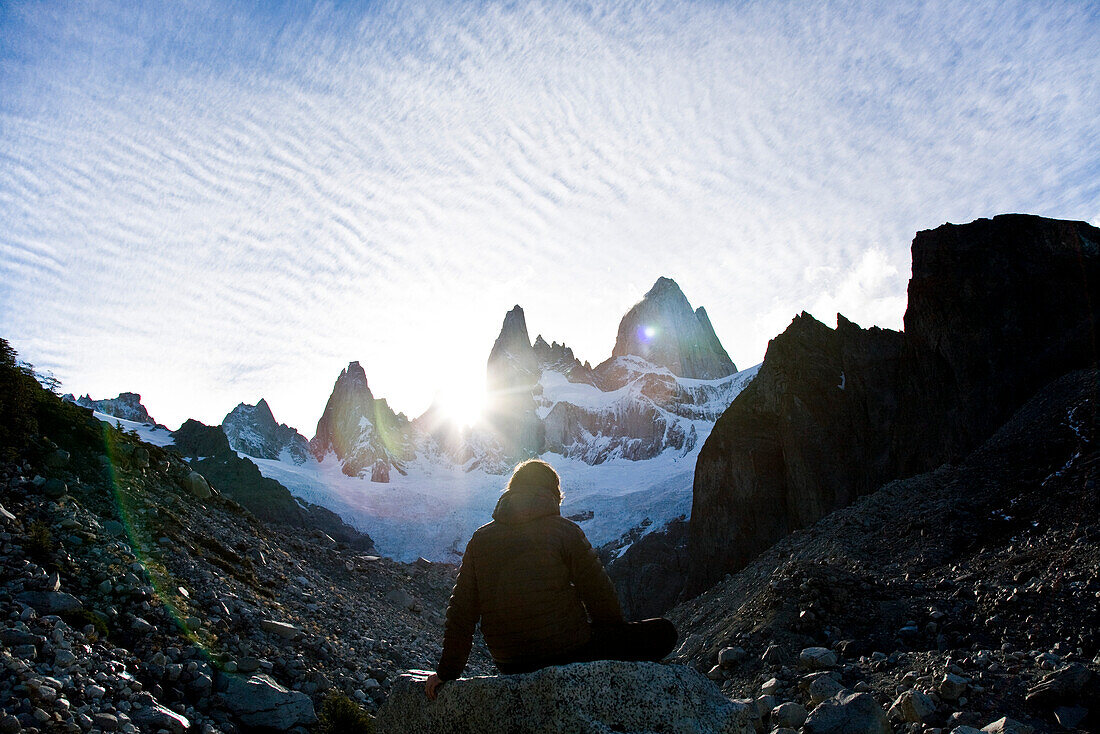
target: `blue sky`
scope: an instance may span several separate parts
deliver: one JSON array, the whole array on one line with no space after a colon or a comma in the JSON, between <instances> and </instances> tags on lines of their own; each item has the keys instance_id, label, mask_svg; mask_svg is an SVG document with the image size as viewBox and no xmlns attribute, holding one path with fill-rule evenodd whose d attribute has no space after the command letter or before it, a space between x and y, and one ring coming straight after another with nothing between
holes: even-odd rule
<instances>
[{"instance_id":1,"label":"blue sky","mask_svg":"<svg viewBox=\"0 0 1100 734\"><path fill-rule=\"evenodd\" d=\"M351 359L363 362L374 391L414 416L439 392L470 393L481 387L486 357L507 309L523 304L531 331L568 344L593 364L609 355L619 318L661 274L676 279L694 305L704 305L731 357L744 368L761 360L768 341L804 308L831 325L838 310L858 323L900 328L912 236L917 230L1012 211L1100 222L1100 10L1086 2L768 3L658 2L371 3L13 3L0 4L0 329L26 359L57 374L66 390L107 398L125 389L140 392L153 415L173 427L188 416L215 423L238 402L267 398L277 417L311 434L336 374Z\"/></svg>"}]
</instances>

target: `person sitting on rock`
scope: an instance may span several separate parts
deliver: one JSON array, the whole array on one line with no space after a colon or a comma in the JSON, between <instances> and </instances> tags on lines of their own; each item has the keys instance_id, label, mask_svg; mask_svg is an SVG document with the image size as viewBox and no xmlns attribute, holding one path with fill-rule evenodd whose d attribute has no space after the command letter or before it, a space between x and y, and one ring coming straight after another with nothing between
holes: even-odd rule
<instances>
[{"instance_id":1,"label":"person sitting on rock","mask_svg":"<svg viewBox=\"0 0 1100 734\"><path fill-rule=\"evenodd\" d=\"M476 530L466 548L447 610L443 648L437 669L425 682L427 696L434 700L442 683L459 678L466 666L476 625L480 622L482 634L497 667L504 674L526 673L548 666L595 660L659 661L674 649L678 632L666 618L625 623L615 589L581 528L560 515L561 492L559 474L544 461L534 459L518 464L497 504L491 522Z\"/></svg>"}]
</instances>

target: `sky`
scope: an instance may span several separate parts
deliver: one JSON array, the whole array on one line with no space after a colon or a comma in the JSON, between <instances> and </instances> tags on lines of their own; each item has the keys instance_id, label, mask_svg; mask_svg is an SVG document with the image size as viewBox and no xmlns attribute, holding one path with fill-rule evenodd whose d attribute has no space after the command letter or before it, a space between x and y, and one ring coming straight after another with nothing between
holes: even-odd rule
<instances>
[{"instance_id":1,"label":"sky","mask_svg":"<svg viewBox=\"0 0 1100 734\"><path fill-rule=\"evenodd\" d=\"M64 391L106 397L138 391L153 416L173 428L189 416L215 424L236 404L266 398L277 417L311 437L333 382L348 361L362 362L374 393L413 418L437 396L473 397L483 388L485 361L507 310L522 304L531 335L566 343L593 365L610 356L619 319L661 275L675 279L694 306L705 306L718 335L739 368L759 363L770 340L804 309L831 326L838 311L859 324L901 328L912 236L919 230L1013 211L1100 222L1100 6L1087 2L523 2L28 2L0 2L0 332L28 361L58 377Z\"/></svg>"}]
</instances>

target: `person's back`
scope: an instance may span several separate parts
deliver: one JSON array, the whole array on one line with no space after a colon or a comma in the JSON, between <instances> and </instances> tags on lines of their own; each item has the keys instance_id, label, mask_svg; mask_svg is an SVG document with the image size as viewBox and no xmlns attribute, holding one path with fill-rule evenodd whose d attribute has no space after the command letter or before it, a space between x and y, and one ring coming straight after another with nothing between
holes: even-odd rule
<instances>
[{"instance_id":1,"label":"person's back","mask_svg":"<svg viewBox=\"0 0 1100 734\"><path fill-rule=\"evenodd\" d=\"M443 651L436 673L428 680L426 690L432 698L441 682L459 677L468 658L475 627L480 620L483 635L498 668L505 673L525 672L549 665L604 658L627 659L660 659L675 645L676 631L666 619L625 624L615 589L580 527L559 515L561 496L558 474L545 462L533 460L518 465L493 514L493 521L477 530L468 544L448 608Z\"/></svg>"}]
</instances>

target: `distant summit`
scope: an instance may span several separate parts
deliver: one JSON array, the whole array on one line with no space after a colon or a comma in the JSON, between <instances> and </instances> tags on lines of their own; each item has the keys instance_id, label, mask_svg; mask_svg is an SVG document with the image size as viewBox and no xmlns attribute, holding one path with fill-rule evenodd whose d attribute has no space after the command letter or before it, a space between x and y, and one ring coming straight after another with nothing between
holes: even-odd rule
<instances>
[{"instance_id":1,"label":"distant summit","mask_svg":"<svg viewBox=\"0 0 1100 734\"><path fill-rule=\"evenodd\" d=\"M64 395L63 399L104 414L125 420L143 423L156 424L141 401L140 394L129 392L122 392L116 398L96 400L91 399L89 394L76 398L71 394Z\"/></svg>"},{"instance_id":2,"label":"distant summit","mask_svg":"<svg viewBox=\"0 0 1100 734\"><path fill-rule=\"evenodd\" d=\"M679 377L708 380L719 379L735 373L737 369L717 337L704 308L694 310L675 281L661 276L640 301L630 309L620 322L613 357L632 355L640 357L655 365L666 368Z\"/></svg>"},{"instance_id":3,"label":"distant summit","mask_svg":"<svg viewBox=\"0 0 1100 734\"><path fill-rule=\"evenodd\" d=\"M341 461L343 473L355 477L369 468L379 481L388 476L389 467L395 467L402 472L402 464L412 456L412 448L407 434L409 421L403 414L395 414L384 399L375 399L369 387L365 371L358 361L352 361L338 376L324 411L318 422L315 437L310 441L310 449L319 462L331 451Z\"/></svg>"},{"instance_id":4,"label":"distant summit","mask_svg":"<svg viewBox=\"0 0 1100 734\"><path fill-rule=\"evenodd\" d=\"M309 445L306 439L293 428L285 424L277 423L267 402L262 398L255 406L241 402L223 418L222 427L233 450L253 457L267 459L280 459L285 451L288 458L296 464L303 464L309 456Z\"/></svg>"}]
</instances>

